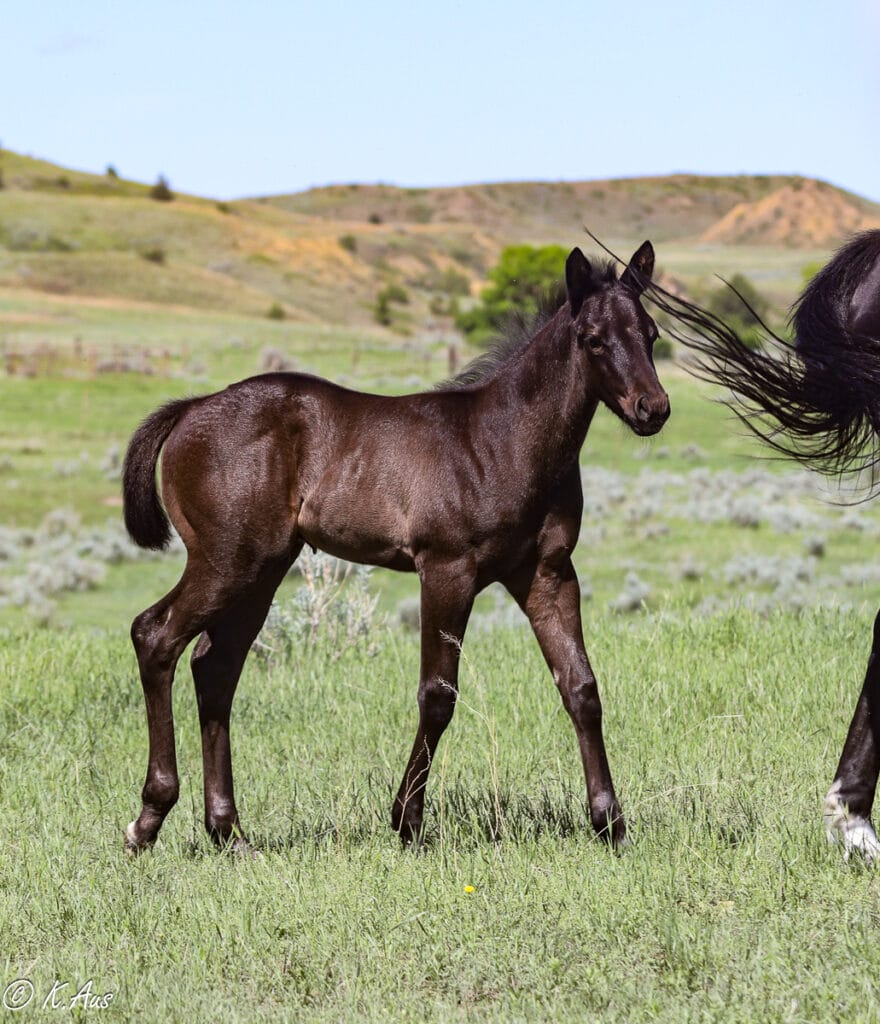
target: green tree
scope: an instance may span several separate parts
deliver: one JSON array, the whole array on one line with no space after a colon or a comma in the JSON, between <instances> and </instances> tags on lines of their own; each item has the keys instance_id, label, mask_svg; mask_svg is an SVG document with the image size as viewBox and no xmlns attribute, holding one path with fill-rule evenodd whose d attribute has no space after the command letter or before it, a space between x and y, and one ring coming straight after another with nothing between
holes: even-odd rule
<instances>
[{"instance_id":1,"label":"green tree","mask_svg":"<svg viewBox=\"0 0 880 1024\"><path fill-rule=\"evenodd\" d=\"M485 342L499 326L506 316L514 312L528 314L536 311L543 297L559 283L563 276L567 252L563 247L555 245L535 247L530 245L507 246L502 252L498 262L488 273L489 285L482 291L480 304L459 313L456 318L456 324L476 345Z\"/></svg>"}]
</instances>

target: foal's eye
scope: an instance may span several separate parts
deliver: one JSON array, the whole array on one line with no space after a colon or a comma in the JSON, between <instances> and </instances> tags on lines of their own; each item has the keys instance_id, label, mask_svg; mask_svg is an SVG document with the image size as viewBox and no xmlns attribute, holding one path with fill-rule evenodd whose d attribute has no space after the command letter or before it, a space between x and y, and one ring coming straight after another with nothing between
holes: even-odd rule
<instances>
[{"instance_id":1,"label":"foal's eye","mask_svg":"<svg viewBox=\"0 0 880 1024\"><path fill-rule=\"evenodd\" d=\"M590 350L594 352L601 352L604 348L604 341L599 335L588 335L587 342Z\"/></svg>"}]
</instances>

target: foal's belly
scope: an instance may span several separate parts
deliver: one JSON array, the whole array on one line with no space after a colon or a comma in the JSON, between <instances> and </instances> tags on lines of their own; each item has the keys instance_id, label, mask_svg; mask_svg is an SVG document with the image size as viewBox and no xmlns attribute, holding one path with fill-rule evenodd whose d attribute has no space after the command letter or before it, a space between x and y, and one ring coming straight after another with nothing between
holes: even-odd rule
<instances>
[{"instance_id":1,"label":"foal's belly","mask_svg":"<svg viewBox=\"0 0 880 1024\"><path fill-rule=\"evenodd\" d=\"M405 518L401 511L375 494L368 500L343 491L332 491L306 496L299 511L297 526L297 536L310 546L350 561L386 567L402 571L415 571L414 551L408 542Z\"/></svg>"},{"instance_id":2,"label":"foal's belly","mask_svg":"<svg viewBox=\"0 0 880 1024\"><path fill-rule=\"evenodd\" d=\"M432 562L452 563L465 562L484 584L504 578L534 550L535 535L512 515L499 521L489 512L476 516L441 501L409 507L403 497L374 493L370 502L340 492L325 493L305 497L298 516L296 536L310 546L346 560L410 572L415 571Z\"/></svg>"}]
</instances>

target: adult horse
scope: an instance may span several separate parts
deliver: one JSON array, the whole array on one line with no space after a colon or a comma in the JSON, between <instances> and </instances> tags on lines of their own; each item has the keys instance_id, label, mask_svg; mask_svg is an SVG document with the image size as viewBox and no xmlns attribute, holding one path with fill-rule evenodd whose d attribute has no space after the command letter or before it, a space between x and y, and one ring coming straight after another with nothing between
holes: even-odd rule
<instances>
[{"instance_id":1,"label":"adult horse","mask_svg":"<svg viewBox=\"0 0 880 1024\"><path fill-rule=\"evenodd\" d=\"M276 590L305 543L345 559L418 573L421 581L421 668L418 695L419 721L413 749L392 809L392 826L408 841L422 831L425 786L435 749L455 709L460 646L476 593L496 580L506 586L527 615L572 720L580 746L593 827L614 845L622 841L626 830L604 750L598 690L583 643L578 582L571 559L583 513L579 453L600 401L642 436L657 433L669 415L669 401L657 378L650 350L658 330L639 299L653 272L654 249L645 241L619 278L612 265L591 264L576 247L566 259L564 297L533 328L533 336L514 337L453 380L431 392L392 397L359 393L306 374L276 373L250 378L213 395L167 403L146 419L130 441L124 469L125 522L132 537L142 547L161 548L169 541L169 518L187 547L187 561L181 580L166 596L135 618L132 629L148 714L149 759L140 815L125 831L125 849L133 854L152 845L179 792L170 694L176 663L191 639L199 637L191 657L202 735L206 829L217 843L248 851L234 800L229 735L230 708L240 673ZM160 449L163 511L155 480Z\"/></svg>"},{"instance_id":2,"label":"adult horse","mask_svg":"<svg viewBox=\"0 0 880 1024\"><path fill-rule=\"evenodd\" d=\"M765 328L770 352L753 351L720 319L651 285L651 298L685 326L669 332L699 352L697 371L706 378L731 388L740 404L739 415L752 430L778 452L836 476L846 472L868 473L874 486L880 461L880 229L853 237L810 282L792 308L795 348ZM866 675L832 785L824 802L824 819L830 838L842 838L846 856L856 849L870 862L880 862L880 843L870 820L880 764L880 616L878 611Z\"/></svg>"}]
</instances>

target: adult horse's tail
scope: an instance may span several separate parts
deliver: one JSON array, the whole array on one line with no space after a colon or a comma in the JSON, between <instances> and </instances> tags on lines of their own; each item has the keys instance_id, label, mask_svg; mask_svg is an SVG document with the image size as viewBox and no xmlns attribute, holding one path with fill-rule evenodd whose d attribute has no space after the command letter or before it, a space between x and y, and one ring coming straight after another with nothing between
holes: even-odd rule
<instances>
[{"instance_id":1,"label":"adult horse's tail","mask_svg":"<svg viewBox=\"0 0 880 1024\"><path fill-rule=\"evenodd\" d=\"M159 497L156 481L156 468L161 448L186 408L191 404L192 399L181 399L168 402L148 416L133 434L127 450L123 472L123 500L125 525L132 539L141 547L155 549L165 548L171 537L170 524Z\"/></svg>"},{"instance_id":2,"label":"adult horse's tail","mask_svg":"<svg viewBox=\"0 0 880 1024\"><path fill-rule=\"evenodd\" d=\"M734 395L733 409L747 426L777 452L830 474L867 471L872 488L880 470L880 332L871 327L868 332L852 328L854 294L880 260L880 230L857 235L813 278L794 305L790 321L794 334L794 345L765 326L740 295L741 300L761 325L766 346L760 351L747 346L737 332L713 314L650 283L649 297L674 320L668 332L697 355L692 369L698 376L730 388Z\"/></svg>"}]
</instances>

